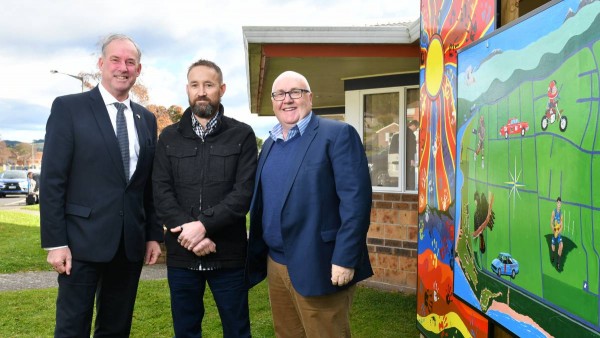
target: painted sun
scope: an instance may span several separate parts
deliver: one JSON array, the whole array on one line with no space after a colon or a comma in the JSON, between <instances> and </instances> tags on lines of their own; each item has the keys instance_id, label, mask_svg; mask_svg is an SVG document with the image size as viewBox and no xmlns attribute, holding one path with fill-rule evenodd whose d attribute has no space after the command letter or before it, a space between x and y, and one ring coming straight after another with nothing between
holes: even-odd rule
<instances>
[{"instance_id":1,"label":"painted sun","mask_svg":"<svg viewBox=\"0 0 600 338\"><path fill-rule=\"evenodd\" d=\"M419 182L419 212L425 211L427 206L431 209L446 211L452 205L454 193L456 142L456 96L457 50L477 40L488 32L494 21L492 1L453 1L431 0L421 2L422 24L421 37L421 85L420 102L422 115L419 138L420 150L419 173L421 178Z\"/></svg>"}]
</instances>

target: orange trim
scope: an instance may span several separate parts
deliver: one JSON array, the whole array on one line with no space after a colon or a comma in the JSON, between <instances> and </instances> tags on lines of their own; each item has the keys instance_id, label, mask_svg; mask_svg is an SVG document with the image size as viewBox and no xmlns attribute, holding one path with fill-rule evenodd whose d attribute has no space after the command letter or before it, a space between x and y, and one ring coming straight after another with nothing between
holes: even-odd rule
<instances>
[{"instance_id":1,"label":"orange trim","mask_svg":"<svg viewBox=\"0 0 600 338\"><path fill-rule=\"evenodd\" d=\"M262 44L262 52L265 57L420 57L420 46L416 44L326 44Z\"/></svg>"}]
</instances>

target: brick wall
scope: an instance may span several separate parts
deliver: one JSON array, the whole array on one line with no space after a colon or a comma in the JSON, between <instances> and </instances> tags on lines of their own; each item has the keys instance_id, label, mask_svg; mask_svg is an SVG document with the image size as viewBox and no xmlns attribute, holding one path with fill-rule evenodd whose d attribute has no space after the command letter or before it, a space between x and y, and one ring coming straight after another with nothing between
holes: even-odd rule
<instances>
[{"instance_id":1,"label":"brick wall","mask_svg":"<svg viewBox=\"0 0 600 338\"><path fill-rule=\"evenodd\" d=\"M373 193L373 202L371 212L371 222L368 234L367 242L370 255L370 259L375 275L362 283L368 286L388 290L395 290L412 293L416 293L417 269L418 202L418 195L414 194L382 193Z\"/></svg>"}]
</instances>

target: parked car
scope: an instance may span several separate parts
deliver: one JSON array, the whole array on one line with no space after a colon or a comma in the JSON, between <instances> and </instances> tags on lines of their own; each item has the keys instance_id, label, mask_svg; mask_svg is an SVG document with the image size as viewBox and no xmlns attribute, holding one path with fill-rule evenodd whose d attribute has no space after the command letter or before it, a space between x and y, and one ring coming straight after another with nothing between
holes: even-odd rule
<instances>
[{"instance_id":1,"label":"parked car","mask_svg":"<svg viewBox=\"0 0 600 338\"><path fill-rule=\"evenodd\" d=\"M501 127L500 130L500 135L504 136L506 139L511 134L521 134L521 136L524 136L526 131L528 131L529 127L529 126L528 122L521 122L516 118L511 118L506 125Z\"/></svg>"},{"instance_id":2,"label":"parked car","mask_svg":"<svg viewBox=\"0 0 600 338\"><path fill-rule=\"evenodd\" d=\"M398 133L394 133L391 137L388 148L381 150L370 158L370 170L372 185L375 186L398 186L399 172L400 169L399 164L399 145L400 145Z\"/></svg>"},{"instance_id":3,"label":"parked car","mask_svg":"<svg viewBox=\"0 0 600 338\"><path fill-rule=\"evenodd\" d=\"M388 151L389 150L385 149L371 156L370 160L371 162L369 165L371 180L373 186L388 186L390 179L388 172Z\"/></svg>"},{"instance_id":4,"label":"parked car","mask_svg":"<svg viewBox=\"0 0 600 338\"><path fill-rule=\"evenodd\" d=\"M491 264L491 270L499 276L504 275L508 275L514 279L519 272L519 264L516 259L512 258L511 254L507 253L500 252L498 257L493 260Z\"/></svg>"},{"instance_id":5,"label":"parked car","mask_svg":"<svg viewBox=\"0 0 600 338\"><path fill-rule=\"evenodd\" d=\"M7 195L27 195L29 186L27 178L27 171L23 170L8 170L0 173L0 197L4 197Z\"/></svg>"}]
</instances>

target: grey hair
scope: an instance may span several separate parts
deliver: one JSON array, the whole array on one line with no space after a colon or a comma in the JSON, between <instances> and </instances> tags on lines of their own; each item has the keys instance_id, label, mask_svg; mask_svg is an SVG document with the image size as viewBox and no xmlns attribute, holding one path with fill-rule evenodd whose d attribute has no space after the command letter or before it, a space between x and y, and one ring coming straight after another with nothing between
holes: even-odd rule
<instances>
[{"instance_id":1,"label":"grey hair","mask_svg":"<svg viewBox=\"0 0 600 338\"><path fill-rule=\"evenodd\" d=\"M131 42L134 46L135 47L138 54L138 60L136 61L140 62L141 60L142 53L139 47L135 41L133 41L133 39L126 35L122 34L112 34L108 36L102 41L102 48L101 46L102 56L105 57L105 51L107 47L112 41L119 40L126 40Z\"/></svg>"}]
</instances>

